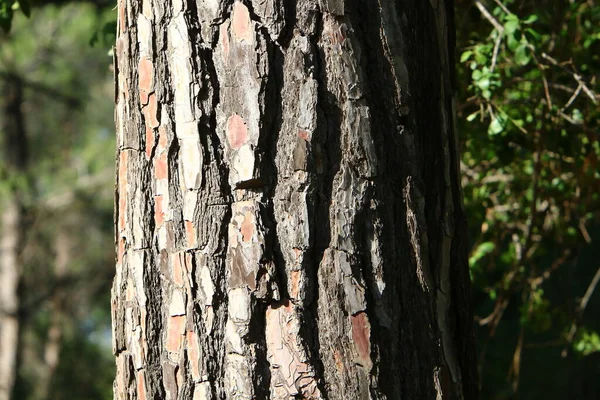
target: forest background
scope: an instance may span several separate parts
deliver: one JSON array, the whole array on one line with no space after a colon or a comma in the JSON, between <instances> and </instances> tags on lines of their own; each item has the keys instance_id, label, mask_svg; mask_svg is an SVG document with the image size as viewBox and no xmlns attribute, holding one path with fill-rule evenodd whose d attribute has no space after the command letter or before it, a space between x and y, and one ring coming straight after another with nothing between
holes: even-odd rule
<instances>
[{"instance_id":1,"label":"forest background","mask_svg":"<svg viewBox=\"0 0 600 400\"><path fill-rule=\"evenodd\" d=\"M600 75L600 8L595 0L455 0L457 88L456 108L459 133L464 200L469 222L471 247L469 257L474 296L475 318L482 399L533 399L600 398L600 293L595 292L600 276L600 130L599 83ZM114 145L112 53L116 20L115 1L28 1L0 0L0 127L0 203L17 199L23 211L18 240L18 319L20 327L13 399L111 399L114 370L110 333L110 290L114 269L113 218L114 170ZM0 225L0 240L5 236L8 224ZM17 148L11 131L20 135Z\"/></svg>"}]
</instances>

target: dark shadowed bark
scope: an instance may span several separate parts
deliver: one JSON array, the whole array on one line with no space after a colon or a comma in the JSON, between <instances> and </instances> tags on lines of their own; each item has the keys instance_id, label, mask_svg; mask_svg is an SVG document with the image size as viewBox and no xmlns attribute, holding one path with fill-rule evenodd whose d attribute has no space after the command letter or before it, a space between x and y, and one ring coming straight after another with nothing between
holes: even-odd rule
<instances>
[{"instance_id":1,"label":"dark shadowed bark","mask_svg":"<svg viewBox=\"0 0 600 400\"><path fill-rule=\"evenodd\" d=\"M121 1L115 57L118 184L116 202L117 270L113 288L114 349L117 359L115 399L476 399L476 386L464 215L462 208L452 108L453 27L451 2L410 0L402 1L282 0L224 1L211 0Z\"/></svg>"}]
</instances>

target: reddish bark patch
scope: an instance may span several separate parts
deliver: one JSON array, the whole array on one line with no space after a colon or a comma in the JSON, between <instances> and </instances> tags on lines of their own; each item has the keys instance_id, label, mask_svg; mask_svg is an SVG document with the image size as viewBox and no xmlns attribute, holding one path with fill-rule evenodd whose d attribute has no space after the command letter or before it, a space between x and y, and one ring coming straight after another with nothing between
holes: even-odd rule
<instances>
[{"instance_id":1,"label":"reddish bark patch","mask_svg":"<svg viewBox=\"0 0 600 400\"><path fill-rule=\"evenodd\" d=\"M242 2L238 1L234 4L233 13L232 28L232 32L234 36L238 42L246 41L248 44L252 43L253 37L253 32L249 12L246 6Z\"/></svg>"},{"instance_id":2,"label":"reddish bark patch","mask_svg":"<svg viewBox=\"0 0 600 400\"><path fill-rule=\"evenodd\" d=\"M371 347L370 342L370 324L367 316L365 312L361 312L351 317L352 329L352 336L359 358L360 365L367 367L373 364L370 358Z\"/></svg>"},{"instance_id":3,"label":"reddish bark patch","mask_svg":"<svg viewBox=\"0 0 600 400\"><path fill-rule=\"evenodd\" d=\"M151 61L145 58L142 58L139 63L138 68L139 84L140 100L142 105L148 105L149 95L152 90L153 78L153 65Z\"/></svg>"},{"instance_id":4,"label":"reddish bark patch","mask_svg":"<svg viewBox=\"0 0 600 400\"><path fill-rule=\"evenodd\" d=\"M196 244L196 230L192 222L186 220L185 222L185 226L187 243L187 247L190 248L194 248Z\"/></svg>"},{"instance_id":5,"label":"reddish bark patch","mask_svg":"<svg viewBox=\"0 0 600 400\"><path fill-rule=\"evenodd\" d=\"M146 159L149 159L150 157L155 144L155 138L153 129L147 126L146 129L146 146L145 151L146 155Z\"/></svg>"},{"instance_id":6,"label":"reddish bark patch","mask_svg":"<svg viewBox=\"0 0 600 400\"><path fill-rule=\"evenodd\" d=\"M290 293L292 298L297 299L299 294L299 285L301 277L301 271L292 271L291 274L291 293Z\"/></svg>"},{"instance_id":7,"label":"reddish bark patch","mask_svg":"<svg viewBox=\"0 0 600 400\"><path fill-rule=\"evenodd\" d=\"M119 172L118 176L119 182L119 209L118 230L120 231L124 229L125 225L126 214L127 208L127 167L128 155L127 151L121 151L119 155Z\"/></svg>"},{"instance_id":8,"label":"reddish bark patch","mask_svg":"<svg viewBox=\"0 0 600 400\"><path fill-rule=\"evenodd\" d=\"M185 331L186 317L184 316L173 316L168 319L167 325L167 334L165 348L169 351L175 353L179 351L182 343L183 335Z\"/></svg>"},{"instance_id":9,"label":"reddish bark patch","mask_svg":"<svg viewBox=\"0 0 600 400\"><path fill-rule=\"evenodd\" d=\"M149 126L153 128L157 128L160 124L157 118L158 106L156 95L153 93L148 96L148 104L144 107L143 112L144 110L145 120L146 126Z\"/></svg>"},{"instance_id":10,"label":"reddish bark patch","mask_svg":"<svg viewBox=\"0 0 600 400\"><path fill-rule=\"evenodd\" d=\"M299 130L298 132L298 136L306 141L310 141L309 134L307 131L303 130Z\"/></svg>"},{"instance_id":11,"label":"reddish bark patch","mask_svg":"<svg viewBox=\"0 0 600 400\"><path fill-rule=\"evenodd\" d=\"M174 284L180 287L184 287L184 282L183 278L184 274L182 262L182 258L183 254L181 253L177 253L173 255L173 261L172 278Z\"/></svg>"},{"instance_id":12,"label":"reddish bark patch","mask_svg":"<svg viewBox=\"0 0 600 400\"><path fill-rule=\"evenodd\" d=\"M137 388L137 396L139 400L146 400L147 396L146 393L146 389L145 376L144 371L140 370L137 374L136 378Z\"/></svg>"},{"instance_id":13,"label":"reddish bark patch","mask_svg":"<svg viewBox=\"0 0 600 400\"><path fill-rule=\"evenodd\" d=\"M168 177L168 171L167 154L166 152L162 152L156 159L155 164L155 178L158 180L163 179L167 179Z\"/></svg>"},{"instance_id":14,"label":"reddish bark patch","mask_svg":"<svg viewBox=\"0 0 600 400\"><path fill-rule=\"evenodd\" d=\"M243 120L239 115L234 113L233 115L228 118L226 132L229 144L234 149L239 149L242 145L248 141L248 134L246 125Z\"/></svg>"},{"instance_id":15,"label":"reddish bark patch","mask_svg":"<svg viewBox=\"0 0 600 400\"><path fill-rule=\"evenodd\" d=\"M200 350L198 344L198 338L197 334L193 331L187 331L187 345L190 363L190 367L193 380L198 380L201 378L199 365L200 355Z\"/></svg>"},{"instance_id":16,"label":"reddish bark patch","mask_svg":"<svg viewBox=\"0 0 600 400\"><path fill-rule=\"evenodd\" d=\"M155 227L159 227L163 224L165 215L163 209L163 195L159 195L154 197L155 201L154 213Z\"/></svg>"},{"instance_id":17,"label":"reddish bark patch","mask_svg":"<svg viewBox=\"0 0 600 400\"><path fill-rule=\"evenodd\" d=\"M161 151L167 149L168 141L166 130L164 126L161 126L158 131L159 133L158 147Z\"/></svg>"},{"instance_id":18,"label":"reddish bark patch","mask_svg":"<svg viewBox=\"0 0 600 400\"><path fill-rule=\"evenodd\" d=\"M254 215L250 212L246 212L246 213L243 220L241 224L240 230L242 234L242 239L244 242L248 242L252 240L252 238L254 231Z\"/></svg>"}]
</instances>

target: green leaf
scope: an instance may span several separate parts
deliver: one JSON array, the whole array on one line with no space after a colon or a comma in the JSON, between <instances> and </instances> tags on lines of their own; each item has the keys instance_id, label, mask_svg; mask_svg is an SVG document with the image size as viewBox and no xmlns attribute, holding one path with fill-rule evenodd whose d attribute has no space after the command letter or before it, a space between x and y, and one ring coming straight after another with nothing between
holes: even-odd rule
<instances>
[{"instance_id":1,"label":"green leaf","mask_svg":"<svg viewBox=\"0 0 600 400\"><path fill-rule=\"evenodd\" d=\"M516 39L514 35L510 35L507 37L507 41L508 47L511 51L515 51L515 50L518 46L520 42L520 41Z\"/></svg>"},{"instance_id":2,"label":"green leaf","mask_svg":"<svg viewBox=\"0 0 600 400\"><path fill-rule=\"evenodd\" d=\"M473 53L471 50L469 50L464 52L463 52L461 56L460 61L461 63L465 62L470 58Z\"/></svg>"},{"instance_id":3,"label":"green leaf","mask_svg":"<svg viewBox=\"0 0 600 400\"><path fill-rule=\"evenodd\" d=\"M523 21L524 24L531 24L538 20L538 16L536 14L532 14L524 20Z\"/></svg>"},{"instance_id":4,"label":"green leaf","mask_svg":"<svg viewBox=\"0 0 600 400\"><path fill-rule=\"evenodd\" d=\"M470 122L474 120L477 116L479 113L479 111L476 112L471 114L466 117L466 120Z\"/></svg>"},{"instance_id":5,"label":"green leaf","mask_svg":"<svg viewBox=\"0 0 600 400\"><path fill-rule=\"evenodd\" d=\"M505 121L501 116L497 115L496 116L496 117L492 119L492 120L488 128L488 133L491 137L492 136L499 134L503 132L505 127Z\"/></svg>"},{"instance_id":6,"label":"green leaf","mask_svg":"<svg viewBox=\"0 0 600 400\"><path fill-rule=\"evenodd\" d=\"M487 90L489 88L490 84L490 79L487 77L483 77L476 82L477 86L483 90Z\"/></svg>"},{"instance_id":7,"label":"green leaf","mask_svg":"<svg viewBox=\"0 0 600 400\"><path fill-rule=\"evenodd\" d=\"M522 43L516 48L515 53L515 62L519 65L524 66L528 64L530 62L531 58L527 50L527 45L526 43Z\"/></svg>"},{"instance_id":8,"label":"green leaf","mask_svg":"<svg viewBox=\"0 0 600 400\"><path fill-rule=\"evenodd\" d=\"M495 242L483 242L474 250L472 255L469 259L469 264L471 268L475 267L478 261L488 254L494 251L495 247Z\"/></svg>"},{"instance_id":9,"label":"green leaf","mask_svg":"<svg viewBox=\"0 0 600 400\"><path fill-rule=\"evenodd\" d=\"M509 36L519 29L520 25L518 20L510 20L505 23L504 27L504 31L505 35Z\"/></svg>"}]
</instances>

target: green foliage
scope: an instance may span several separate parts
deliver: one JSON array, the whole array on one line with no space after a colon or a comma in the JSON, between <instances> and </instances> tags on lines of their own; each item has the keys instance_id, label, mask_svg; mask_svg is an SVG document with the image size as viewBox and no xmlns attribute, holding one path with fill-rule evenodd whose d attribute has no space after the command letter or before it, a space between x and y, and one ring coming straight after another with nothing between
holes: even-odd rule
<instances>
[{"instance_id":1,"label":"green foliage","mask_svg":"<svg viewBox=\"0 0 600 400\"><path fill-rule=\"evenodd\" d=\"M578 353L585 356L589 355L595 352L600 352L600 337L597 332L592 331L585 329L580 329L577 339L573 343L573 349Z\"/></svg>"},{"instance_id":2,"label":"green foliage","mask_svg":"<svg viewBox=\"0 0 600 400\"><path fill-rule=\"evenodd\" d=\"M483 361L483 398L513 398L517 393L527 399L536 377L531 371L556 365L557 370L567 367L560 351L565 348L593 349L593 334L580 334L572 344L562 333L571 328L581 298L597 265L598 252L593 245L600 237L598 230L600 219L599 129L600 113L597 78L600 71L600 8L587 1L535 1L497 0L475 2L457 0L457 41L459 45L459 109L464 195L473 244L469 259L474 285L481 343L480 356ZM590 302L581 323L597 332L600 328L598 300ZM569 382L557 382L544 391L545 398L568 398ZM515 372L513 363L515 359L530 369ZM548 355L532 357L537 346L543 346ZM512 387L507 390L504 380L508 377ZM492 363L485 354L498 356ZM538 387L534 397L542 395ZM517 337L524 337L520 346Z\"/></svg>"},{"instance_id":3,"label":"green foliage","mask_svg":"<svg viewBox=\"0 0 600 400\"><path fill-rule=\"evenodd\" d=\"M30 8L30 4L29 0L0 0L0 28L6 32L8 32L12 25L12 21L15 11L20 9L25 16L29 17L31 12Z\"/></svg>"}]
</instances>

